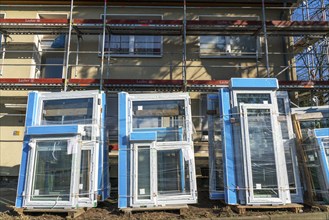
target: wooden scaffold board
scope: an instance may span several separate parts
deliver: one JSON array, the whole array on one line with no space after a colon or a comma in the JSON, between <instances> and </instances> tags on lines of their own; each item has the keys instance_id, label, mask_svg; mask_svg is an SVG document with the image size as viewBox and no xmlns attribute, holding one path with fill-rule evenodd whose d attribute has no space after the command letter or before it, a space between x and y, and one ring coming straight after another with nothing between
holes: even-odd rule
<instances>
[{"instance_id":1,"label":"wooden scaffold board","mask_svg":"<svg viewBox=\"0 0 329 220\"><path fill-rule=\"evenodd\" d=\"M233 210L239 214L241 215L245 215L248 209L249 210L262 210L260 211L269 210L289 210L295 213L299 213L302 212L302 208L305 206L298 204L296 204L292 203L294 204L278 205L234 205L230 206L232 210Z\"/></svg>"},{"instance_id":2,"label":"wooden scaffold board","mask_svg":"<svg viewBox=\"0 0 329 220\"><path fill-rule=\"evenodd\" d=\"M69 219L73 219L85 213L89 208L68 209L33 209L17 208L16 211L17 212L21 214L36 213L41 213L58 214L66 214L66 218Z\"/></svg>"},{"instance_id":3,"label":"wooden scaffold board","mask_svg":"<svg viewBox=\"0 0 329 220\"><path fill-rule=\"evenodd\" d=\"M189 208L188 207L187 205L168 205L167 206L163 206L149 207L143 207L125 208L121 209L125 214L130 215L135 212L153 211L161 211L172 210L176 210L180 212L180 214Z\"/></svg>"}]
</instances>

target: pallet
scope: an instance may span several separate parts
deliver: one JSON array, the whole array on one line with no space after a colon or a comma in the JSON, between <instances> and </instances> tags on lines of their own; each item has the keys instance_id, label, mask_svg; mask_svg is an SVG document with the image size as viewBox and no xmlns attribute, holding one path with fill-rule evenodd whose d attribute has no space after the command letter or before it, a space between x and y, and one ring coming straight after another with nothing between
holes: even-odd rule
<instances>
[{"instance_id":1,"label":"pallet","mask_svg":"<svg viewBox=\"0 0 329 220\"><path fill-rule=\"evenodd\" d=\"M165 206L146 207L139 207L127 208L119 209L129 216L134 212L154 211L158 211L173 210L178 210L180 213L181 214L188 209L188 206L186 205L167 205Z\"/></svg>"},{"instance_id":2,"label":"pallet","mask_svg":"<svg viewBox=\"0 0 329 220\"><path fill-rule=\"evenodd\" d=\"M73 219L85 213L89 208L68 209L31 209L21 208L17 208L14 210L20 214L37 213L49 213L54 214L65 213L66 215L66 219Z\"/></svg>"},{"instance_id":3,"label":"pallet","mask_svg":"<svg viewBox=\"0 0 329 220\"><path fill-rule=\"evenodd\" d=\"M317 207L321 210L325 212L329 212L329 205L326 205L319 204L315 205Z\"/></svg>"},{"instance_id":4,"label":"pallet","mask_svg":"<svg viewBox=\"0 0 329 220\"><path fill-rule=\"evenodd\" d=\"M233 206L235 205L230 206L232 210L233 210L239 214L241 215L245 215L248 209L249 210L290 210L295 213L299 213L302 212L302 208L305 206L298 204L287 204L285 205L239 205Z\"/></svg>"}]
</instances>

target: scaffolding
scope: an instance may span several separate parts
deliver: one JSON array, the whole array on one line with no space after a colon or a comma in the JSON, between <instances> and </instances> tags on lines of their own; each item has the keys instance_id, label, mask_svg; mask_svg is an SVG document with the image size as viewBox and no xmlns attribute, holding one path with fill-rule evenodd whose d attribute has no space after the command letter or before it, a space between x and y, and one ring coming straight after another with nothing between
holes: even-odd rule
<instances>
[{"instance_id":1,"label":"scaffolding","mask_svg":"<svg viewBox=\"0 0 329 220\"><path fill-rule=\"evenodd\" d=\"M298 37L295 38L295 42L296 62L300 67L296 70L298 78L302 80L314 80L329 81L329 70L328 66L329 62L329 55L328 51L329 45L329 40L328 35L320 36L322 35L310 35L312 36ZM329 1L325 0L316 1L314 0L306 0L301 2L300 7L295 10L292 16L292 18L296 20L309 21L313 21L328 22L329 10ZM307 95L318 100L313 105L318 105L320 100L320 103L328 102L328 95L320 95L315 92L311 92Z\"/></svg>"},{"instance_id":2,"label":"scaffolding","mask_svg":"<svg viewBox=\"0 0 329 220\"><path fill-rule=\"evenodd\" d=\"M228 86L228 80L189 80L187 76L187 68L192 67L187 65L187 36L213 35L234 36L242 35L263 37L265 50L261 54L267 62L262 67L256 57L256 68L264 67L268 77L276 77L292 68L297 71L298 77L296 81L280 81L280 89L287 90L321 91L325 93L329 90L328 75L328 45L329 23L327 19L328 5L327 0L322 0L320 5L312 5L314 14L305 18L304 14L309 14L311 10L309 5L319 1L305 1L291 5L284 4L279 7L274 4L265 3L248 6L242 4L241 8L248 9L256 8L261 10L261 20L227 20L223 19L209 20L199 20L187 19L187 14L190 7L197 7L182 1L180 5L170 6L178 8L182 13L182 18L174 20L139 19L112 19L105 17L97 19L73 18L74 9L78 6L72 0L69 9L69 15L67 19L50 19L46 18L34 19L10 18L0 18L0 32L3 36L1 70L2 75L4 66L15 66L11 64L5 64L4 59L9 52L19 52L6 50L10 37L14 35L66 35L68 39L63 51L65 55L64 67L62 79L48 78L0 78L0 90L28 90L32 89L45 90L73 90L98 88L102 90L115 91L129 90L138 91L186 91L211 92ZM140 80L112 79L109 72L110 66L116 66L112 61L110 51L105 51L106 35L113 34L132 35L181 36L182 56L180 64L172 65L181 69L181 79L144 79ZM99 54L100 64L94 65L100 73L98 79L82 79L69 77L70 68L79 66L79 54ZM267 42L269 37L295 38L294 52L286 51L280 54L269 52ZM101 36L102 48L98 51L81 51L79 47L80 39L87 35ZM269 56L291 56L297 54L295 66L289 64L278 67L279 71L269 71ZM266 20L266 10L289 10L293 12L292 20ZM110 5L104 0L103 10L105 15L114 6ZM77 36L76 51L72 50L71 40ZM295 19L300 9L304 15L303 19ZM230 68L231 66L213 65L209 68ZM317 54L322 57L324 61L314 61ZM73 53L75 57L75 63L70 63L70 57ZM309 77L305 77L299 72L304 72L305 67ZM254 66L250 67L237 66L237 68L254 68ZM223 9L230 7L224 6L215 6ZM145 69L152 66L138 66ZM311 77L315 70L318 75ZM58 7L68 7L63 5Z\"/></svg>"}]
</instances>

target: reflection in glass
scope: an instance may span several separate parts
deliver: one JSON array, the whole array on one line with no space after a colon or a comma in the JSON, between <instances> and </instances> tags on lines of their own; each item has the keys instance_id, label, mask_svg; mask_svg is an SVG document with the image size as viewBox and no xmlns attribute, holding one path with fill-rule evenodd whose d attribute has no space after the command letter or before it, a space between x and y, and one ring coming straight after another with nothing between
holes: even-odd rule
<instances>
[{"instance_id":1,"label":"reflection in glass","mask_svg":"<svg viewBox=\"0 0 329 220\"><path fill-rule=\"evenodd\" d=\"M211 152L214 156L214 158L211 162L210 166L211 166L210 170L214 171L213 172L209 174L211 175L209 180L213 182L210 185L211 189L209 190L214 191L222 191L224 190L223 169L223 157L222 150L221 145L222 147L221 137L222 123L219 116L211 116L214 117L213 122L214 123L209 123L209 126L212 126L213 133L213 137L209 138L212 139L210 144L214 145L210 147Z\"/></svg>"},{"instance_id":2,"label":"reflection in glass","mask_svg":"<svg viewBox=\"0 0 329 220\"><path fill-rule=\"evenodd\" d=\"M92 124L93 104L93 98L78 98L76 99L66 99L48 100L44 100L43 103L42 118L41 125L64 124Z\"/></svg>"},{"instance_id":3,"label":"reflection in glass","mask_svg":"<svg viewBox=\"0 0 329 220\"><path fill-rule=\"evenodd\" d=\"M322 145L322 146L325 152L327 165L329 165L329 138L323 138L321 139Z\"/></svg>"},{"instance_id":4,"label":"reflection in glass","mask_svg":"<svg viewBox=\"0 0 329 220\"><path fill-rule=\"evenodd\" d=\"M286 112L284 98L277 98L278 108L279 113L280 115L284 115L288 114Z\"/></svg>"},{"instance_id":5,"label":"reflection in glass","mask_svg":"<svg viewBox=\"0 0 329 220\"><path fill-rule=\"evenodd\" d=\"M184 100L159 100L155 101L133 101L133 131L157 131L157 142L172 141L179 141L186 140L185 115L185 109Z\"/></svg>"},{"instance_id":6,"label":"reflection in glass","mask_svg":"<svg viewBox=\"0 0 329 220\"><path fill-rule=\"evenodd\" d=\"M237 96L237 101L240 105L240 103L251 104L264 104L266 101L269 104L271 104L271 98L270 94L254 93L255 94L247 93L238 93Z\"/></svg>"},{"instance_id":7,"label":"reflection in glass","mask_svg":"<svg viewBox=\"0 0 329 220\"><path fill-rule=\"evenodd\" d=\"M32 193L31 200L59 201L69 201L70 196L71 176L72 154L68 154L67 148L68 144L67 140L62 140L58 141L38 141L36 145L36 157L34 161L34 165L35 169L33 175L32 189Z\"/></svg>"},{"instance_id":8,"label":"reflection in glass","mask_svg":"<svg viewBox=\"0 0 329 220\"><path fill-rule=\"evenodd\" d=\"M158 178L158 191L159 195L178 194L188 194L190 190L189 177L188 163L184 163L184 157L183 159L182 150L165 150L157 151Z\"/></svg>"},{"instance_id":9,"label":"reflection in glass","mask_svg":"<svg viewBox=\"0 0 329 220\"><path fill-rule=\"evenodd\" d=\"M150 147L148 146L139 146L138 149L138 177L137 185L138 195L138 200L147 199L147 200L151 199L151 188L150 190L151 184L150 186L151 178L150 155Z\"/></svg>"},{"instance_id":10,"label":"reflection in glass","mask_svg":"<svg viewBox=\"0 0 329 220\"><path fill-rule=\"evenodd\" d=\"M262 198L278 197L278 189L276 169L274 149L273 136L272 129L271 114L269 109L247 109L248 123L248 129L249 133L248 137L250 142L250 150L251 164L252 174L253 188L255 197Z\"/></svg>"},{"instance_id":11,"label":"reflection in glass","mask_svg":"<svg viewBox=\"0 0 329 220\"><path fill-rule=\"evenodd\" d=\"M87 197L88 199L90 192L90 178L91 170L90 172L91 156L91 150L82 150L81 153L80 175L79 196L80 197Z\"/></svg>"}]
</instances>

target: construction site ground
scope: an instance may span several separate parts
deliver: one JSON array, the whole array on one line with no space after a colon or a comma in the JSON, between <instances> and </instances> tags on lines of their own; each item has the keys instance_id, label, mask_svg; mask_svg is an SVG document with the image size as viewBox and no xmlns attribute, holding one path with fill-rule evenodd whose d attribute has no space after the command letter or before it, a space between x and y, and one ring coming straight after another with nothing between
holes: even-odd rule
<instances>
[{"instance_id":1,"label":"construction site ground","mask_svg":"<svg viewBox=\"0 0 329 220\"><path fill-rule=\"evenodd\" d=\"M92 208L77 217L78 220L87 219L109 219L113 220L118 219L139 219L143 220L172 219L235 219L252 220L257 219L261 220L288 219L305 219L316 220L329 219L329 212L323 212L316 208L304 207L302 213L294 213L289 210L278 209L264 210L247 210L246 215L240 215L232 210L232 208L218 201L209 200L208 191L202 184L199 184L198 198L199 204L189 205L187 209L178 210L158 211L134 212L130 214L122 212L117 207L117 203L116 192L112 192L112 197L104 202L100 203L97 208ZM66 219L67 215L64 213L36 213L22 214L14 209L14 203L16 195L16 181L3 181L0 185L0 219L19 220L28 220L32 219L41 220L57 220Z\"/></svg>"}]
</instances>

